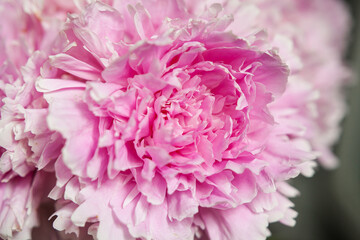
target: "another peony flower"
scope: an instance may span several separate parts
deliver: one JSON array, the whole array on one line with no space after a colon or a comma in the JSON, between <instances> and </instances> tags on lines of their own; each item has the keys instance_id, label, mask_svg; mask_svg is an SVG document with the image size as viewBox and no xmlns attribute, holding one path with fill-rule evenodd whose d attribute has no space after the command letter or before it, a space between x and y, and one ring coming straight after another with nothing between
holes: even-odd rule
<instances>
[{"instance_id":1,"label":"another peony flower","mask_svg":"<svg viewBox=\"0 0 360 240\"><path fill-rule=\"evenodd\" d=\"M38 172L43 169L50 170L54 167L47 163L56 160L63 144L59 134L50 132L46 125L47 102L42 98L42 94L35 90L35 81L40 72L40 68L51 51L56 49L56 44L53 43L61 26L61 21L55 17L47 20L41 19L41 11L36 14L27 11L26 7L31 1L26 0L6 1L0 1L0 19L2 23L0 30L0 95L1 99L0 124L0 151L1 155L0 164L0 193L1 197L0 212L0 236L5 239L31 239L31 229L38 224L37 217L37 209L40 203L45 200L48 193L44 194L48 189L44 180L45 172Z\"/></svg>"}]
</instances>

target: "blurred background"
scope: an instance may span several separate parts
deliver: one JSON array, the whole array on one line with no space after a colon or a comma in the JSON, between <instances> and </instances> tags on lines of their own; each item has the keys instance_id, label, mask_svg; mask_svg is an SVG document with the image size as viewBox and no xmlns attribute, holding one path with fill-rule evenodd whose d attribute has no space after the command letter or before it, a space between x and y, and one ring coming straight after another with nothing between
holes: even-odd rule
<instances>
[{"instance_id":1,"label":"blurred background","mask_svg":"<svg viewBox=\"0 0 360 240\"><path fill-rule=\"evenodd\" d=\"M303 177L296 178L292 183L296 188L300 189L301 195L293 200L295 204L295 208L299 213L296 226L291 228L278 223L270 225L272 235L268 240L360 240L360 128L360 18L360 0L345 0L346 3L353 16L353 26L346 60L354 72L354 83L347 90L347 98L349 107L347 115L343 122L343 134L337 146L335 146L335 151L340 160L340 167L335 170L329 171L319 168L316 174L310 179Z\"/></svg>"}]
</instances>

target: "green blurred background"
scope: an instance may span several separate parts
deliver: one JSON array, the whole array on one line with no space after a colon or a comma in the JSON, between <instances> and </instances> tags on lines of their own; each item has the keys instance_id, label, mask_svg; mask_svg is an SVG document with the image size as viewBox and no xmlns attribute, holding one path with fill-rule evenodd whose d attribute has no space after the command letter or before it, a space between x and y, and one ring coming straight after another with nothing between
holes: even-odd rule
<instances>
[{"instance_id":1,"label":"green blurred background","mask_svg":"<svg viewBox=\"0 0 360 240\"><path fill-rule=\"evenodd\" d=\"M315 176L309 179L304 177L299 177L291 183L300 190L301 195L293 200L295 207L299 214L295 228L290 228L277 223L271 225L272 236L268 240L360 240L360 133L360 23L360 0L347 0L346 2L353 17L353 25L347 57L348 64L354 71L355 82L347 91L347 98L349 106L348 113L343 122L343 134L337 146L335 146L335 151L340 159L340 167L334 171L329 171L319 168Z\"/></svg>"}]
</instances>

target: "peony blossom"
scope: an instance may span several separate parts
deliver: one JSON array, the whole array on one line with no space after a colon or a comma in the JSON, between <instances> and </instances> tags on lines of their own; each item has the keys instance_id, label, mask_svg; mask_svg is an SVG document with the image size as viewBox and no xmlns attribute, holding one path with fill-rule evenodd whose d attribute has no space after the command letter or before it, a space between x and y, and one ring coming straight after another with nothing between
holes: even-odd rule
<instances>
[{"instance_id":1,"label":"peony blossom","mask_svg":"<svg viewBox=\"0 0 360 240\"><path fill-rule=\"evenodd\" d=\"M228 15L217 19L217 13L197 19L186 20L187 13L177 10L180 6L169 6L169 14L183 15L184 20L151 23L147 19L152 15L140 5L116 9L98 2L88 6L84 14L71 19L65 32L69 46L61 53L50 56L48 66L53 67L39 77L36 84L37 91L42 92L49 105L47 121L49 129L61 133L65 142L61 155L55 164L55 171L58 175L58 183L51 195L54 199L66 200L56 214L59 218L54 223L56 228L76 231L87 222L96 222L89 227L89 231L99 239L108 239L120 234L125 239L137 238L152 239L191 239L214 227L214 218L228 219L227 214L233 214L234 220L227 223L228 227L216 224L218 237L251 239L265 238L268 234L266 229L269 217L272 221L282 220L292 225L290 203L276 214L272 213L288 192L277 190L277 185L301 172L311 171L313 154L302 149L303 142L284 139L287 130L278 126L267 106L284 92L289 70L273 51L262 51L256 40L251 42L224 31L232 19ZM256 228L250 233L237 229L231 222L249 222ZM168 232L161 231L153 218L158 219ZM126 31L125 26L134 26L133 31ZM215 240L217 235L208 232ZM99 26L109 26L110 31ZM220 11L215 4L213 11ZM294 157L289 162L286 156ZM279 146L275 150L271 144Z\"/></svg>"},{"instance_id":2,"label":"peony blossom","mask_svg":"<svg viewBox=\"0 0 360 240\"><path fill-rule=\"evenodd\" d=\"M218 3L211 1L124 0L100 1L56 1L17 0L0 2L1 9L17 13L21 23L15 22L12 14L1 16L12 28L1 29L0 54L1 99L0 142L2 156L0 162L0 194L2 198L0 210L0 236L9 239L29 238L31 229L38 224L36 210L46 196L56 201L53 228L75 234L85 231L96 239L215 239L259 240L269 236L268 223L279 222L293 227L297 215L289 198L299 194L287 181L300 175L313 176L316 157L326 166L333 167L336 163L329 149L337 138L339 122L344 113L341 91L344 68L341 57L348 19L336 0L323 10L324 1L289 1L285 2L256 0L248 1L223 0ZM325 32L315 33L308 29L309 19L316 21ZM338 112L332 120L328 117L335 105ZM340 34L334 31L333 24L345 30ZM21 196L20 201L8 202L14 196ZM323 95L326 91L331 92L333 99ZM329 11L339 16L335 21ZM14 45L18 51L8 51ZM46 183L45 178L54 179Z\"/></svg>"}]
</instances>

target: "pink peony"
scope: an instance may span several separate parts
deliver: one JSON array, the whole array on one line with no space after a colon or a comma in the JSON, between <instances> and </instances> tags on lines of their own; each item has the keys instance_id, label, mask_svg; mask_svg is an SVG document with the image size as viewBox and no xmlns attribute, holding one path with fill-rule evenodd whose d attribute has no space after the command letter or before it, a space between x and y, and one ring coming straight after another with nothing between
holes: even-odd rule
<instances>
[{"instance_id":1,"label":"pink peony","mask_svg":"<svg viewBox=\"0 0 360 240\"><path fill-rule=\"evenodd\" d=\"M333 0L326 11L322 9L324 1L293 0L284 2L259 0L246 1L224 0L217 4L212 1L142 0L76 1L72 2L58 1L17 0L0 2L0 8L9 13L0 16L10 27L0 30L0 78L1 113L0 126L0 196L0 237L19 239L29 238L31 227L37 226L36 211L48 187L44 178L56 179L48 196L56 201L54 228L67 233L85 231L96 239L199 239L205 237L216 240L235 239L257 240L269 237L268 224L279 221L287 225L294 225L296 214L289 198L299 193L286 182L300 174L311 176L316 165L315 159L320 156L325 166L334 166L335 162L329 149L337 138L339 121L343 115L343 102L340 95L342 65L341 60L345 31L338 35L330 26L335 25L345 29L349 19ZM310 18L326 30L314 33L307 27ZM333 119L327 118L334 106L340 109ZM15 195L22 196L19 201L8 202ZM333 97L329 100L324 94L328 88ZM335 21L330 13L340 16ZM41 187L42 193L33 193Z\"/></svg>"},{"instance_id":2,"label":"pink peony","mask_svg":"<svg viewBox=\"0 0 360 240\"><path fill-rule=\"evenodd\" d=\"M217 19L218 6L214 5L207 16L187 20L188 13L174 3L166 8L168 16L174 20L150 22L149 18L159 11L157 7L146 10L143 5L127 6L113 4L115 8L98 2L88 6L83 15L71 18L65 32L69 46L61 53L49 57L49 63L36 83L37 90L44 93L44 97L49 103L48 125L51 130L61 133L65 141L61 156L55 164L58 183L50 195L55 199L65 199L54 223L56 229L78 232L77 227L83 227L88 222L93 222L88 231L99 239L110 239L117 235L127 239L135 238L154 239L191 239L205 232L214 239L263 239L269 234L266 228L269 221L282 221L287 224L293 224L294 214L284 195L291 194L284 185L284 181L302 172L311 174L313 154L303 147L304 143L285 137L292 131L278 126L267 106L281 95L285 89L288 69L273 51L261 51L256 38L251 43L223 30L233 21L228 15ZM236 222L247 222L248 226L238 230ZM160 230L157 220L168 231ZM223 224L216 224L219 218ZM254 228L247 233L246 228Z\"/></svg>"}]
</instances>

